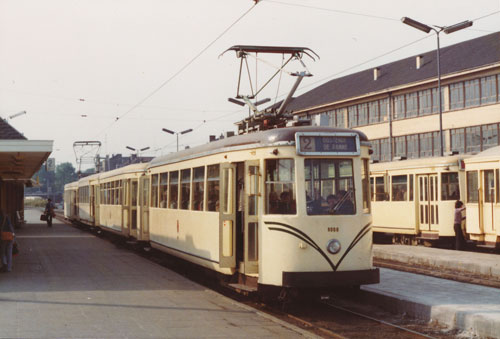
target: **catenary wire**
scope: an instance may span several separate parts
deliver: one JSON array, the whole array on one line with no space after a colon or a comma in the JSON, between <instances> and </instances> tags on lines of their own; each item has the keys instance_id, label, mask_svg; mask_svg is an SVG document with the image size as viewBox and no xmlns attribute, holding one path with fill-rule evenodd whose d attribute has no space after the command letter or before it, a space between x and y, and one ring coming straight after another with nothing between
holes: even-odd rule
<instances>
[{"instance_id":1,"label":"catenary wire","mask_svg":"<svg viewBox=\"0 0 500 339\"><path fill-rule=\"evenodd\" d=\"M209 48L217 41L223 36L235 25L247 15L260 1L255 1L251 8L246 11L213 40L181 68L169 78L165 81L158 87L131 108L121 115L116 119L109 125L104 129L96 135L100 135L114 125L118 121L126 116L135 109L141 105L159 91L171 81L179 75L197 59Z\"/></svg>"}]
</instances>

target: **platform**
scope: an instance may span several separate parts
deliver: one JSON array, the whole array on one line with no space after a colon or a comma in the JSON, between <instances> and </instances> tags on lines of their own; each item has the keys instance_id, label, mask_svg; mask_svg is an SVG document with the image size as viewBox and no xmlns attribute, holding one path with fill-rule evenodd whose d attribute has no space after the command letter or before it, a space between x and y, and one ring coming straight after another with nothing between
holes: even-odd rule
<instances>
[{"instance_id":1,"label":"platform","mask_svg":"<svg viewBox=\"0 0 500 339\"><path fill-rule=\"evenodd\" d=\"M26 209L27 224L16 232L21 253L13 259L13 272L0 274L0 337L17 338L201 338L214 337L289 338L316 337L310 333L222 296L199 285L165 268L128 251L117 248L109 242L55 220L52 229L39 222L40 211Z\"/></svg>"},{"instance_id":2,"label":"platform","mask_svg":"<svg viewBox=\"0 0 500 339\"><path fill-rule=\"evenodd\" d=\"M464 331L463 336L474 336L484 338L500 338L500 289L404 272L381 268L380 284L361 287L372 300L387 309L399 314L405 313L411 316L428 321L434 321L454 329ZM450 269L454 270L459 274L475 274L486 275L500 278L500 255L448 250L416 246L394 245L374 245L374 259L384 258L403 263L416 263L434 270Z\"/></svg>"}]
</instances>

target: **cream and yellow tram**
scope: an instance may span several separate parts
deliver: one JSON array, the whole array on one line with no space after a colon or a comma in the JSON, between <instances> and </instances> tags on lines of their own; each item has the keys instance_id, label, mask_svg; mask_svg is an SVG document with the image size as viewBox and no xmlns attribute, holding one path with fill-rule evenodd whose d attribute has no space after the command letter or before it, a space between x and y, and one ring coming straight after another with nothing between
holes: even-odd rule
<instances>
[{"instance_id":1,"label":"cream and yellow tram","mask_svg":"<svg viewBox=\"0 0 500 339\"><path fill-rule=\"evenodd\" d=\"M451 156L421 159L415 159L371 164L370 180L372 197L373 230L376 241L387 236L392 237L392 241L396 243L413 244L424 242L450 241L455 236L453 225L454 207L455 201L460 199L465 189L464 156L453 155Z\"/></svg>"},{"instance_id":2,"label":"cream and yellow tram","mask_svg":"<svg viewBox=\"0 0 500 339\"><path fill-rule=\"evenodd\" d=\"M96 225L102 229L128 237L131 237L142 241L148 241L147 216L143 210L147 210L147 199L139 195L141 191L142 187L150 185L144 176L147 163L139 163L130 165L107 172L99 174L99 184L96 188L96 216L98 221Z\"/></svg>"},{"instance_id":3,"label":"cream and yellow tram","mask_svg":"<svg viewBox=\"0 0 500 339\"><path fill-rule=\"evenodd\" d=\"M466 226L466 231L469 237L476 245L494 248L500 247L500 145L486 150L476 155L465 160L466 172L466 197L465 201L467 219Z\"/></svg>"},{"instance_id":4,"label":"cream and yellow tram","mask_svg":"<svg viewBox=\"0 0 500 339\"><path fill-rule=\"evenodd\" d=\"M77 220L81 223L91 226L95 226L95 220L96 222L95 213L95 188L98 184L99 178L99 174L94 174L83 178L78 181L77 199L78 203L77 216Z\"/></svg>"},{"instance_id":5,"label":"cream and yellow tram","mask_svg":"<svg viewBox=\"0 0 500 339\"><path fill-rule=\"evenodd\" d=\"M149 236L151 246L217 272L239 278L238 283L262 287L271 286L301 288L349 286L379 282L379 271L372 266L372 239L369 191L369 142L364 134L353 130L318 127L291 127L236 136L154 159L147 167L147 177L150 181L149 210L143 212L149 214Z\"/></svg>"}]
</instances>

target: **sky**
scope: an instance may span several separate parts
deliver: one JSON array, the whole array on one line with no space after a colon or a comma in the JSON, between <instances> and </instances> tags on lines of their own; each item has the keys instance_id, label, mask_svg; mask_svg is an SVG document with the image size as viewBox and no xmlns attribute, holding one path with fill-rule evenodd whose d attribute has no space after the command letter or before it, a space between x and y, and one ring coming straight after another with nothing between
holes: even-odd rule
<instances>
[{"instance_id":1,"label":"sky","mask_svg":"<svg viewBox=\"0 0 500 339\"><path fill-rule=\"evenodd\" d=\"M158 156L176 151L176 136L163 132L162 127L178 132L191 128L193 132L179 136L179 148L192 147L208 142L209 136L237 130L234 123L248 116L248 110L226 100L236 95L239 69L239 61L234 52L221 53L233 45L301 46L311 48L321 59L302 59L312 76L304 79L295 95L300 95L329 80L435 49L436 37L401 23L400 18L406 16L429 25L448 26L466 20L474 20L473 26L448 35L440 34L441 47L500 31L500 0L422 0L418 1L396 0L367 1L305 0L236 0L0 0L0 117L5 118L23 111L27 113L7 121L31 140L54 140L55 163L70 162L76 166L75 141L101 141L100 155L133 153L127 146L137 149L149 147L143 156ZM260 93L258 99L269 98L274 102L287 94L295 80L289 73L305 69L295 60ZM248 59L253 86L262 84L282 64L282 55L261 55ZM243 77L240 94L251 94L247 77ZM89 166L83 163L82 170Z\"/></svg>"}]
</instances>

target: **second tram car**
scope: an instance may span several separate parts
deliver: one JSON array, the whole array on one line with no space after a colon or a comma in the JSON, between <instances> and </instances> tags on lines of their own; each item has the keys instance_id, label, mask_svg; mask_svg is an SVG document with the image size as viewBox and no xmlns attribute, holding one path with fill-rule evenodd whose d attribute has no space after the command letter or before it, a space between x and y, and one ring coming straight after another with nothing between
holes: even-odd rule
<instances>
[{"instance_id":1,"label":"second tram car","mask_svg":"<svg viewBox=\"0 0 500 339\"><path fill-rule=\"evenodd\" d=\"M492 248L500 248L500 242L500 145L486 150L476 155L465 160L466 168L466 196L464 200L466 208L467 219L466 230L469 237L476 245Z\"/></svg>"},{"instance_id":2,"label":"second tram car","mask_svg":"<svg viewBox=\"0 0 500 339\"><path fill-rule=\"evenodd\" d=\"M438 242L450 242L455 235L453 225L454 205L456 200L461 200L465 191L465 181L464 160L466 156L453 155L449 156L425 159L415 159L371 164L370 180L372 196L373 230L376 242L391 236L393 243L414 244L421 242L428 244Z\"/></svg>"},{"instance_id":3,"label":"second tram car","mask_svg":"<svg viewBox=\"0 0 500 339\"><path fill-rule=\"evenodd\" d=\"M370 145L365 135L359 131L321 127L289 127L231 137L155 159L148 164L142 174L138 168L133 178L126 179L123 172L109 172L81 181L80 188L91 186L95 178L98 195L89 187L89 195L84 195L81 205L86 210L88 201L95 206L88 210L98 211L99 219L94 215L95 226L148 242L153 247L231 278L233 282L264 290L268 287L305 288L331 288L335 286L356 286L379 282L379 270L372 266L372 223L369 178L369 155ZM142 232L125 232L124 222L135 219ZM123 208L105 210L110 195ZM123 205L127 205L129 218L124 217ZM106 212L112 217L111 225L105 221Z\"/></svg>"}]
</instances>

